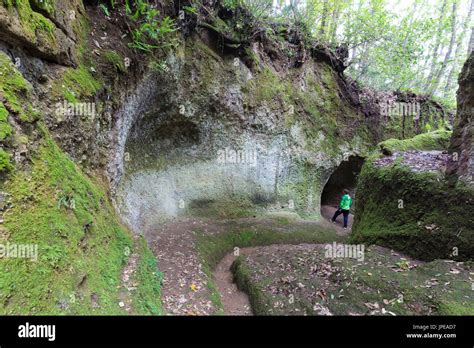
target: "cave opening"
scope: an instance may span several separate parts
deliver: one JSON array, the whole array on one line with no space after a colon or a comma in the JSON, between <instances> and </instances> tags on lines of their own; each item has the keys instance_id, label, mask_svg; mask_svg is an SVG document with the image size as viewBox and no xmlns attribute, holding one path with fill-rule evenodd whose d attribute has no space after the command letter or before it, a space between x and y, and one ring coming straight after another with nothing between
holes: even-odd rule
<instances>
[{"instance_id":1,"label":"cave opening","mask_svg":"<svg viewBox=\"0 0 474 348\"><path fill-rule=\"evenodd\" d=\"M359 156L350 156L347 160L342 162L330 176L323 190L321 197L321 207L329 206L332 207L337 207L345 189L349 190L350 196L354 199L356 193L357 183L357 178L362 168L364 162L364 158Z\"/></svg>"}]
</instances>

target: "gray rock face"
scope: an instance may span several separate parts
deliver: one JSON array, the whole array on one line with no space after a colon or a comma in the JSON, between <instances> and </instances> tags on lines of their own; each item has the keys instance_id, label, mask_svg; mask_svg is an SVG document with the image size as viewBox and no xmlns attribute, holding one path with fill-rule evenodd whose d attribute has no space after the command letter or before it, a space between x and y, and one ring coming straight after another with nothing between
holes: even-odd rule
<instances>
[{"instance_id":1,"label":"gray rock face","mask_svg":"<svg viewBox=\"0 0 474 348\"><path fill-rule=\"evenodd\" d=\"M231 57L225 59L212 57L197 37L187 41L187 46L167 60L168 72L146 75L135 92L128 97L114 118L118 120L114 130L113 147L108 168L108 172L117 208L124 219L136 232L145 231L155 224L188 213L190 209L211 202L224 209L236 210L243 205L251 209L292 210L315 217L319 216L321 192L332 171L345 158L352 154L363 155L371 145L371 139L365 136L368 127L360 121L347 136L337 135L326 128L326 118L337 117L338 110L331 111L311 103L319 103L322 94L332 93L343 108L347 102L337 95L335 76L325 67L312 62L305 65L292 74L279 75L268 65L257 71L251 71L240 61ZM342 120L364 119L364 115L353 110L352 114L341 113ZM314 82L323 72L317 69L325 69L329 86ZM285 101L290 94L308 98L302 101L303 107L297 106L298 97ZM305 110L312 107L320 119L314 119ZM275 94L267 92L276 88ZM264 75L270 82L261 79Z\"/></svg>"},{"instance_id":2,"label":"gray rock face","mask_svg":"<svg viewBox=\"0 0 474 348\"><path fill-rule=\"evenodd\" d=\"M473 119L474 107L474 55L472 52L463 68L459 78L459 88L457 98L458 109L457 112L456 123L451 141L450 152L451 155L449 160L447 174L452 178L461 180L474 187L474 123Z\"/></svg>"}]
</instances>

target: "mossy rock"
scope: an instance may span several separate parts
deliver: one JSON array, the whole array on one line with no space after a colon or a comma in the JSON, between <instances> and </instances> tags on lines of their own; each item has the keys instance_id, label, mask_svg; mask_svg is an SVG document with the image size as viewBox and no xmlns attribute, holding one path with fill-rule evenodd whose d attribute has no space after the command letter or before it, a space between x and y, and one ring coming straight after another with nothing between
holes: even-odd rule
<instances>
[{"instance_id":1,"label":"mossy rock","mask_svg":"<svg viewBox=\"0 0 474 348\"><path fill-rule=\"evenodd\" d=\"M13 130L8 121L9 112L8 111L3 104L3 103L0 102L0 141L3 141L13 133Z\"/></svg>"},{"instance_id":2,"label":"mossy rock","mask_svg":"<svg viewBox=\"0 0 474 348\"><path fill-rule=\"evenodd\" d=\"M85 66L81 66L75 69L68 68L61 79L56 82L53 86L53 95L56 97L61 97L71 103L77 103L83 99L87 99L95 95L98 90L102 87L102 83L93 77L89 69Z\"/></svg>"},{"instance_id":3,"label":"mossy rock","mask_svg":"<svg viewBox=\"0 0 474 348\"><path fill-rule=\"evenodd\" d=\"M5 120L5 111L6 109L18 115L19 120L25 122L32 122L37 120L40 118L40 114L34 109L30 101L31 99L31 85L26 81L10 59L5 53L0 52L0 94L4 96L5 101L2 105L4 110L0 110L1 115L0 118Z\"/></svg>"},{"instance_id":4,"label":"mossy rock","mask_svg":"<svg viewBox=\"0 0 474 348\"><path fill-rule=\"evenodd\" d=\"M0 2L0 19L3 24L3 28L5 32L5 41L16 47L19 43L35 56L49 60L63 65L72 66L77 64L76 48L81 45L81 41L79 37L78 23L83 21L85 12L83 6L82 1L78 0L63 1L43 0L4 0Z\"/></svg>"},{"instance_id":5,"label":"mossy rock","mask_svg":"<svg viewBox=\"0 0 474 348\"><path fill-rule=\"evenodd\" d=\"M474 207L474 192L465 186L450 187L444 180L434 173L416 173L409 168L396 163L383 167L375 166L373 158L366 161L359 176L355 208L355 216L351 240L355 243L377 244L401 251L416 258L427 260L442 258L461 260L467 260L474 258L474 217L469 213Z\"/></svg>"},{"instance_id":6,"label":"mossy rock","mask_svg":"<svg viewBox=\"0 0 474 348\"><path fill-rule=\"evenodd\" d=\"M2 149L0 147L0 173L3 173L11 171L13 168L13 166L11 162L11 155Z\"/></svg>"},{"instance_id":7,"label":"mossy rock","mask_svg":"<svg viewBox=\"0 0 474 348\"><path fill-rule=\"evenodd\" d=\"M385 155L390 155L396 151L421 150L446 150L449 146L450 140L452 133L451 131L443 130L437 130L437 131L416 135L415 137L408 139L401 140L397 139L389 139L382 142L377 145Z\"/></svg>"},{"instance_id":8,"label":"mossy rock","mask_svg":"<svg viewBox=\"0 0 474 348\"><path fill-rule=\"evenodd\" d=\"M0 182L0 190L9 193L12 198L12 207L2 215L8 243L20 245L37 245L37 261L19 258L5 258L0 263L0 310L0 314L47 314L51 315L66 314L125 314L124 309L119 306L119 288L121 284L121 273L129 255L124 251L133 247L132 236L128 230L120 223L101 183L92 181L65 155L51 138L44 126L39 126L42 139L38 141L38 149L31 153L31 170L13 170L8 181ZM160 284L156 272L156 263L144 242L134 248L141 257L134 280L141 285L131 295L135 314L159 314L161 310L159 295ZM5 156L0 149L0 167Z\"/></svg>"}]
</instances>

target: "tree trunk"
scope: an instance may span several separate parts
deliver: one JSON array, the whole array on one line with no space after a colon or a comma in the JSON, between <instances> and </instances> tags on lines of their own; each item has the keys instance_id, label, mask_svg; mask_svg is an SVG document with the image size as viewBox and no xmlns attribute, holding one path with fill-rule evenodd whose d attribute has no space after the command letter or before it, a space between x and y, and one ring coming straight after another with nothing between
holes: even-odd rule
<instances>
[{"instance_id":1,"label":"tree trunk","mask_svg":"<svg viewBox=\"0 0 474 348\"><path fill-rule=\"evenodd\" d=\"M336 43L336 36L338 21L339 20L340 6L341 6L339 2L338 2L332 14L332 19L330 35L330 39L331 43Z\"/></svg>"},{"instance_id":2,"label":"tree trunk","mask_svg":"<svg viewBox=\"0 0 474 348\"><path fill-rule=\"evenodd\" d=\"M471 28L471 33L470 40L468 46L468 58L473 51L474 49L474 27Z\"/></svg>"},{"instance_id":3,"label":"tree trunk","mask_svg":"<svg viewBox=\"0 0 474 348\"><path fill-rule=\"evenodd\" d=\"M426 83L425 87L426 89L431 85L436 71L438 54L439 48L441 43L441 39L443 31L442 27L443 27L442 23L443 23L445 11L447 3L447 0L443 0L443 4L442 5L440 14L438 30L435 45L432 53L432 57L430 66L430 70Z\"/></svg>"},{"instance_id":4,"label":"tree trunk","mask_svg":"<svg viewBox=\"0 0 474 348\"><path fill-rule=\"evenodd\" d=\"M458 63L457 59L461 53L462 44L467 33L469 29L469 26L471 22L472 12L473 12L474 0L471 0L468 13L466 17L462 26L462 30L457 41L457 44L454 56L455 60L452 64L450 71L447 77L446 84L444 90L444 94L445 98L447 98L452 87L453 78L456 70L457 70Z\"/></svg>"},{"instance_id":5,"label":"tree trunk","mask_svg":"<svg viewBox=\"0 0 474 348\"><path fill-rule=\"evenodd\" d=\"M454 0L452 10L452 18L451 37L447 52L444 58L443 62L436 75L432 85L428 92L431 97L436 91L438 87L440 81L445 71L450 58L455 41L456 35L456 23L457 1Z\"/></svg>"},{"instance_id":6,"label":"tree trunk","mask_svg":"<svg viewBox=\"0 0 474 348\"><path fill-rule=\"evenodd\" d=\"M328 12L328 0L325 0L323 6L322 16L320 29L319 34L321 39L324 41L326 33L326 29Z\"/></svg>"}]
</instances>

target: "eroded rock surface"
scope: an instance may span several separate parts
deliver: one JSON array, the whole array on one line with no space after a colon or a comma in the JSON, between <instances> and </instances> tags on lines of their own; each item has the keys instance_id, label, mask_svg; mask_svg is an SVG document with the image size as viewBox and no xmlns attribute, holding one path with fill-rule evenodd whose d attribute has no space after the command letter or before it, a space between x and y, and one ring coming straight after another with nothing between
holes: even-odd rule
<instances>
[{"instance_id":1,"label":"eroded rock surface","mask_svg":"<svg viewBox=\"0 0 474 348\"><path fill-rule=\"evenodd\" d=\"M450 153L451 153L450 160L448 167L448 174L455 178L459 178L474 187L474 123L473 119L474 107L474 54L472 53L466 62L459 78L459 88L457 98L458 107L457 114L457 121L451 142Z\"/></svg>"}]
</instances>

